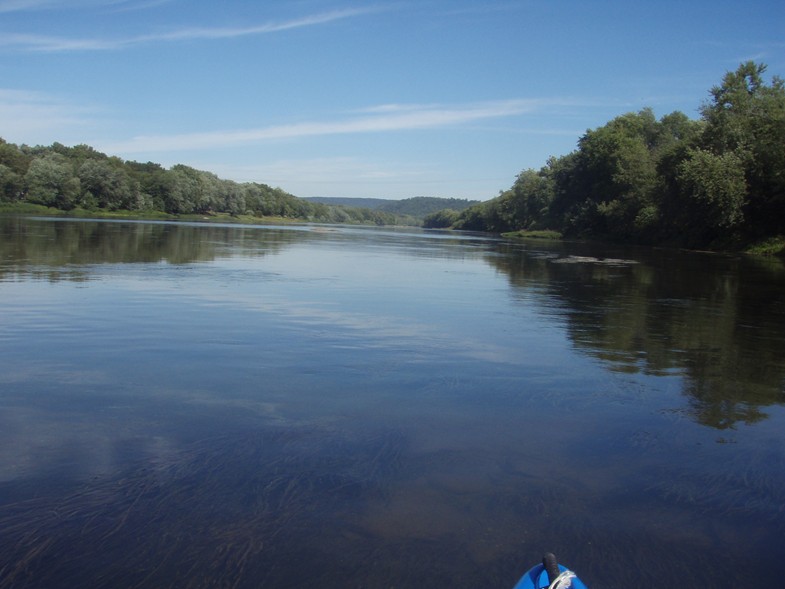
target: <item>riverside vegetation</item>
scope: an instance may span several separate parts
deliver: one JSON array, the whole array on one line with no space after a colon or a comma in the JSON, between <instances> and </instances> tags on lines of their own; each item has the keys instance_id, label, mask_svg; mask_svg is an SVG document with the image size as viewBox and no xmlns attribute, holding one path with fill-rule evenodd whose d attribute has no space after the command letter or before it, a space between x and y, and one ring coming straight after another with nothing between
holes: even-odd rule
<instances>
[{"instance_id":1,"label":"riverside vegetation","mask_svg":"<svg viewBox=\"0 0 785 589\"><path fill-rule=\"evenodd\" d=\"M621 115L602 127L588 131L579 139L577 150L562 157L551 157L540 170L528 169L520 173L512 187L495 198L461 212L441 211L426 217L425 226L497 232L522 232L525 236L529 230L554 230L565 236L610 239L615 241L720 249L752 248L762 253L785 253L785 89L782 79L776 76L767 84L764 79L766 65L747 62L725 75L721 84L711 89L709 100L700 108L701 120L692 120L679 111L657 119L651 109Z\"/></svg>"},{"instance_id":2,"label":"riverside vegetation","mask_svg":"<svg viewBox=\"0 0 785 589\"><path fill-rule=\"evenodd\" d=\"M31 206L46 207L79 215L204 216L251 221L263 218L290 219L329 223L402 224L538 236L592 237L633 243L670 245L695 248L746 249L772 254L785 252L785 87L777 75L767 84L764 78L766 66L749 61L727 73L700 110L701 118L695 121L677 111L657 119L650 108L621 115L600 128L587 131L578 141L578 149L564 156L549 158L543 168L522 170L512 187L493 199L461 210L451 208L457 199L408 199L416 212L335 205L304 199L261 183L238 183L180 164L167 170L158 164L127 161L104 154L86 145L17 146L0 139L0 210L29 211Z\"/></svg>"}]
</instances>

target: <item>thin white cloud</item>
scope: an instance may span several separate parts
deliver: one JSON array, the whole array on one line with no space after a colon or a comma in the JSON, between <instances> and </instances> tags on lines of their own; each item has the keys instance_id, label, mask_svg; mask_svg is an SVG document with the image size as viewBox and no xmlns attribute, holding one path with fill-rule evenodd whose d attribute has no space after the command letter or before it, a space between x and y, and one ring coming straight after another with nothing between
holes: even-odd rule
<instances>
[{"instance_id":1,"label":"thin white cloud","mask_svg":"<svg viewBox=\"0 0 785 589\"><path fill-rule=\"evenodd\" d=\"M362 15L377 10L370 8L363 9L346 9L317 14L287 21L266 23L248 27L206 28L188 28L161 34L141 36L127 41L131 44L154 41L173 41L199 39L222 39L270 33L299 28L317 25Z\"/></svg>"},{"instance_id":2,"label":"thin white cloud","mask_svg":"<svg viewBox=\"0 0 785 589\"><path fill-rule=\"evenodd\" d=\"M49 36L26 34L15 34L11 33L0 37L0 46L41 52L105 50L120 48L121 44L116 40L84 39L71 39Z\"/></svg>"},{"instance_id":3,"label":"thin white cloud","mask_svg":"<svg viewBox=\"0 0 785 589\"><path fill-rule=\"evenodd\" d=\"M145 9L166 4L174 0L141 0L139 1L122 1L117 3L114 12L121 12Z\"/></svg>"},{"instance_id":4,"label":"thin white cloud","mask_svg":"<svg viewBox=\"0 0 785 589\"><path fill-rule=\"evenodd\" d=\"M44 93L24 90L0 88L0 131L4 139L12 142L49 144L54 141L67 141L67 136L73 135L73 131L83 134L85 129L95 126L90 117L96 114L94 110L85 105L77 106Z\"/></svg>"},{"instance_id":5,"label":"thin white cloud","mask_svg":"<svg viewBox=\"0 0 785 589\"><path fill-rule=\"evenodd\" d=\"M299 185L354 184L372 182L423 182L432 177L437 171L422 162L412 163L402 163L386 160L382 162L349 156L296 159L282 159L260 163L247 164L204 162L193 162L192 165L198 169L209 169L220 177L230 178L242 182L254 182L259 181L274 185Z\"/></svg>"},{"instance_id":6,"label":"thin white cloud","mask_svg":"<svg viewBox=\"0 0 785 589\"><path fill-rule=\"evenodd\" d=\"M267 34L330 23L379 11L379 7L367 7L338 10L306 16L285 21L270 22L244 27L198 27L182 28L160 33L140 35L122 38L74 38L15 33L7 34L0 37L0 45L16 49L41 52L82 51L111 50L159 42L175 42L197 40L215 40Z\"/></svg>"},{"instance_id":7,"label":"thin white cloud","mask_svg":"<svg viewBox=\"0 0 785 589\"><path fill-rule=\"evenodd\" d=\"M0 0L0 13L37 11L44 10L71 10L104 6L131 8L152 6L171 1L172 0Z\"/></svg>"},{"instance_id":8,"label":"thin white cloud","mask_svg":"<svg viewBox=\"0 0 785 589\"><path fill-rule=\"evenodd\" d=\"M423 195L483 199L496 194L499 186L509 185L514 179L514 175L502 173L495 176L488 175L488 171L465 167L458 171L445 166L436 153L432 161L419 158L414 160L381 158L370 156L345 156L314 158L268 160L238 164L234 158L229 161L216 160L214 155L207 155L210 159L179 161L179 154L169 162L158 162L167 167L176 163L185 163L197 169L209 170L222 178L229 178L238 182L259 182L278 187L298 196L324 196L406 198L415 195Z\"/></svg>"},{"instance_id":9,"label":"thin white cloud","mask_svg":"<svg viewBox=\"0 0 785 589\"><path fill-rule=\"evenodd\" d=\"M461 7L449 7L442 13L446 16L473 16L487 14L493 14L503 12L507 12L520 11L522 7L520 3L512 2L498 3L484 2Z\"/></svg>"},{"instance_id":10,"label":"thin white cloud","mask_svg":"<svg viewBox=\"0 0 785 589\"><path fill-rule=\"evenodd\" d=\"M57 2L52 0L0 0L0 13L36 10L52 6L57 4Z\"/></svg>"},{"instance_id":11,"label":"thin white cloud","mask_svg":"<svg viewBox=\"0 0 785 589\"><path fill-rule=\"evenodd\" d=\"M480 120L513 116L535 111L543 102L536 100L507 100L456 106L435 105L412 107L398 105L394 107L386 106L364 109L371 115L355 117L334 121L307 122L250 129L181 134L138 136L126 141L122 141L103 146L106 150L116 153L132 153L195 150L238 145L273 140L332 135L415 130L460 125Z\"/></svg>"},{"instance_id":12,"label":"thin white cloud","mask_svg":"<svg viewBox=\"0 0 785 589\"><path fill-rule=\"evenodd\" d=\"M755 53L741 56L736 58L727 60L726 63L735 68L740 64L748 61L752 61L758 63L764 62L769 58L770 54L767 50L761 49Z\"/></svg>"}]
</instances>

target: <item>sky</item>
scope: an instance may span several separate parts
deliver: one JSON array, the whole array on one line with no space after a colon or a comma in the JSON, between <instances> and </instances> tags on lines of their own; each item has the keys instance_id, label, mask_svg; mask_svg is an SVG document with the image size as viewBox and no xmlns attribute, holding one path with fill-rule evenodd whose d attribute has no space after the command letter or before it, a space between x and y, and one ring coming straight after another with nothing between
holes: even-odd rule
<instances>
[{"instance_id":1,"label":"sky","mask_svg":"<svg viewBox=\"0 0 785 589\"><path fill-rule=\"evenodd\" d=\"M651 107L658 118L676 110L696 119L713 86L745 60L766 63L769 75L785 76L785 1L665 0L647 2L631 0L399 0L372 2L345 0L0 0L0 137L11 143L32 145L85 144L122 159L171 165L184 164L241 182L262 182L299 196L402 198L425 196L487 200L508 189L522 170L542 167L549 157L573 152L581 135L624 113Z\"/></svg>"}]
</instances>

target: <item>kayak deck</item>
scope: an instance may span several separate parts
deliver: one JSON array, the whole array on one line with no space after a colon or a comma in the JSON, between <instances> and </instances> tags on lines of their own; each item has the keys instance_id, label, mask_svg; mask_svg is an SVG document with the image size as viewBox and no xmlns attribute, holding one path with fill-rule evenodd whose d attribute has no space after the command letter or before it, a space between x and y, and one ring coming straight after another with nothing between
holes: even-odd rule
<instances>
[{"instance_id":1,"label":"kayak deck","mask_svg":"<svg viewBox=\"0 0 785 589\"><path fill-rule=\"evenodd\" d=\"M514 589L588 589L584 583L579 579L575 573L564 566L559 564L553 554L547 553L543 558L542 563L536 565L527 571L514 587Z\"/></svg>"}]
</instances>

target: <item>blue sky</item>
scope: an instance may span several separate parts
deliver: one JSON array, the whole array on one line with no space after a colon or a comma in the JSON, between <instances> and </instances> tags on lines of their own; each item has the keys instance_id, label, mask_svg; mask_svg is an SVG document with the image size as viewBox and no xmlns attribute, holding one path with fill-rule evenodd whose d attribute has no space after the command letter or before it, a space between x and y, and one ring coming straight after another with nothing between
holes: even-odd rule
<instances>
[{"instance_id":1,"label":"blue sky","mask_svg":"<svg viewBox=\"0 0 785 589\"><path fill-rule=\"evenodd\" d=\"M678 109L694 119L710 88L748 58L768 64L768 73L785 77L785 1L571 1L441 0L358 2L347 0L236 1L194 0L0 0L0 137L17 144L86 143L113 156L169 165L183 163L238 181L257 181L280 187L296 195L401 198L426 195L487 200L510 186L521 169L541 167L549 156L570 153L581 135L620 114L651 106L658 117Z\"/></svg>"}]
</instances>

